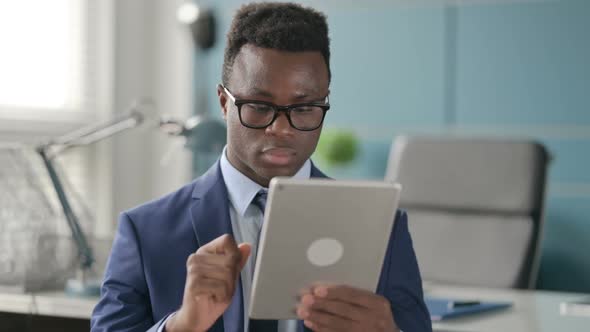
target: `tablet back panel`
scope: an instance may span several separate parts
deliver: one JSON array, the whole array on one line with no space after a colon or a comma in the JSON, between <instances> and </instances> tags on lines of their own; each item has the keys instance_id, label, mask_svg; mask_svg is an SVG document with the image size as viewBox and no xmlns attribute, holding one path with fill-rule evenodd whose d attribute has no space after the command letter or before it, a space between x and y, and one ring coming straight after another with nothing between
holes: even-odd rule
<instances>
[{"instance_id":1,"label":"tablet back panel","mask_svg":"<svg viewBox=\"0 0 590 332\"><path fill-rule=\"evenodd\" d=\"M343 284L375 291L378 282L398 203L401 186L397 184L373 181L339 181L323 179L299 180L284 178L276 178L271 181L253 281L252 295L250 303L250 317L260 319L296 319L295 310L298 292L317 282Z\"/></svg>"}]
</instances>

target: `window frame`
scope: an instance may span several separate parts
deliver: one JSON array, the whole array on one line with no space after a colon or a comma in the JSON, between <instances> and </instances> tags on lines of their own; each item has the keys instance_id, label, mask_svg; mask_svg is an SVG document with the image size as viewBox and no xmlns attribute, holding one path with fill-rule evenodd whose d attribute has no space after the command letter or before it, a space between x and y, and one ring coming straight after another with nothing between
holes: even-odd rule
<instances>
[{"instance_id":1,"label":"window frame","mask_svg":"<svg viewBox=\"0 0 590 332\"><path fill-rule=\"evenodd\" d=\"M59 109L49 108L0 105L0 141L17 142L34 142L63 134L89 124L94 123L108 114L112 102L109 87L112 83L113 72L112 61L112 53L114 37L111 25L114 20L112 0L95 1L91 0L79 0L81 30L79 39L81 43L80 52L77 56L79 60L80 89L77 95L73 96L77 104L73 108L71 104Z\"/></svg>"}]
</instances>

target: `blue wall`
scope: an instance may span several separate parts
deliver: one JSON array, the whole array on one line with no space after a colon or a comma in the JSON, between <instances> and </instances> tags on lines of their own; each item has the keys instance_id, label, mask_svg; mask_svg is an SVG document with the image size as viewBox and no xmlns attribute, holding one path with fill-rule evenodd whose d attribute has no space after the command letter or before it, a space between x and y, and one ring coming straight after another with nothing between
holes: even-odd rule
<instances>
[{"instance_id":1,"label":"blue wall","mask_svg":"<svg viewBox=\"0 0 590 332\"><path fill-rule=\"evenodd\" d=\"M545 235L539 287L545 288L590 291L590 141L590 35L590 1L582 0L462 7L457 11L456 124L470 126L487 125L501 133L507 129L514 134L534 137L544 142L555 157L551 170Z\"/></svg>"},{"instance_id":2,"label":"blue wall","mask_svg":"<svg viewBox=\"0 0 590 332\"><path fill-rule=\"evenodd\" d=\"M360 136L362 149L359 158L348 167L328 170L335 177L368 178L383 178L392 137L401 133L473 133L495 136L532 137L545 143L555 158L551 166L545 235L539 283L540 288L590 292L590 195L590 50L590 0L576 0L502 3L448 7L432 5L392 5L385 1L372 0L361 4L322 2L314 6L327 13L331 30L333 78L331 100L333 106L327 117L326 127L352 129ZM225 35L234 10L244 1L208 1L218 14L220 31L217 48L196 56L195 78L197 87L207 89L199 104L218 114L215 85L220 79Z\"/></svg>"}]
</instances>

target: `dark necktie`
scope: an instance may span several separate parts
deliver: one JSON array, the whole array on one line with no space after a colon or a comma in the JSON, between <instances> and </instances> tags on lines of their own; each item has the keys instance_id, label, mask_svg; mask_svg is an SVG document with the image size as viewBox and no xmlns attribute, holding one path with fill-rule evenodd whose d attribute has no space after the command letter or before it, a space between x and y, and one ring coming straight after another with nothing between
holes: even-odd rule
<instances>
[{"instance_id":1,"label":"dark necktie","mask_svg":"<svg viewBox=\"0 0 590 332\"><path fill-rule=\"evenodd\" d=\"M267 199L268 193L264 190L261 189L256 195L252 202L255 205L261 210L264 215Z\"/></svg>"},{"instance_id":2,"label":"dark necktie","mask_svg":"<svg viewBox=\"0 0 590 332\"><path fill-rule=\"evenodd\" d=\"M256 221L256 249L252 254L253 259L254 257L254 262L256 261L258 248L259 247L260 237L263 221L265 210L266 203L267 199L267 192L261 189L256 195L252 202L256 206L261 210L263 218Z\"/></svg>"},{"instance_id":3,"label":"dark necktie","mask_svg":"<svg viewBox=\"0 0 590 332\"><path fill-rule=\"evenodd\" d=\"M249 332L276 332L278 327L278 322L275 320L264 320L250 319L249 326ZM262 212L263 216L264 215L267 198L267 191L262 190L257 193L252 203L258 207ZM262 224L262 220L261 219L259 226L258 236L257 241L258 242L260 238L260 232Z\"/></svg>"}]
</instances>

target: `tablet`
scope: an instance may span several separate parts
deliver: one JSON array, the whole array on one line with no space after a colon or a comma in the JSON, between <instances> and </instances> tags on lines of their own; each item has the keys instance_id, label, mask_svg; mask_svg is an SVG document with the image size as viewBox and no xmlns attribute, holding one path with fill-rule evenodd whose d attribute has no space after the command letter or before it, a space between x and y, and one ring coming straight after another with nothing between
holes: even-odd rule
<instances>
[{"instance_id":1,"label":"tablet","mask_svg":"<svg viewBox=\"0 0 590 332\"><path fill-rule=\"evenodd\" d=\"M372 291L376 290L393 224L402 186L390 182L374 181L341 181L325 179L298 180L289 178L274 178L270 183L268 197L253 279L249 310L249 317L256 319L296 319L295 309L299 292L318 282L347 285Z\"/></svg>"}]
</instances>

